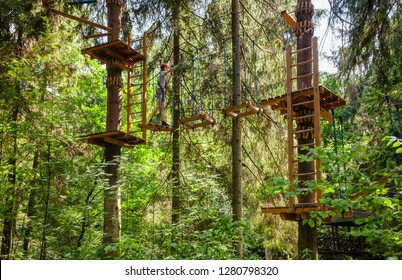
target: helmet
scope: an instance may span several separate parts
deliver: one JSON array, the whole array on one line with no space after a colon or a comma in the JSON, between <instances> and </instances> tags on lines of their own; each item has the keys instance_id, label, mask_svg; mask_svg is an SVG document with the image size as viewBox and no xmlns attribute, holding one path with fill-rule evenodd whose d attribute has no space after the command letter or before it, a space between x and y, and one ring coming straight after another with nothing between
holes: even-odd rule
<instances>
[{"instance_id":1,"label":"helmet","mask_svg":"<svg viewBox=\"0 0 402 280\"><path fill-rule=\"evenodd\" d=\"M161 67L161 69L165 68L166 66L170 66L166 63L162 63L160 67Z\"/></svg>"}]
</instances>

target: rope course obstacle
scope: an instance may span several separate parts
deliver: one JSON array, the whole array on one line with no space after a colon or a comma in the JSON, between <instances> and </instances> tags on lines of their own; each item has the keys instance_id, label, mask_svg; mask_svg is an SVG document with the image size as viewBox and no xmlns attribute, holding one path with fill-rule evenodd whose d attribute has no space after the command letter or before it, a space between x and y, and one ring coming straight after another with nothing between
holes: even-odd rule
<instances>
[{"instance_id":1,"label":"rope course obstacle","mask_svg":"<svg viewBox=\"0 0 402 280\"><path fill-rule=\"evenodd\" d=\"M146 95L147 73L147 35L145 32L143 37L133 40L129 39L127 43L117 40L98 45L82 50L81 53L99 61L109 69L115 68L119 68L127 71L127 104L126 108L127 118L127 128L125 132L119 130L109 131L86 135L80 138L89 143L104 147L107 143L116 145L127 148L134 148L136 144L146 144L146 131L144 127L132 126L136 124L145 123L146 119ZM93 38L105 36L109 36L112 32L111 28L49 7L48 0L42 0L44 6L54 13L108 32L106 33L90 36L86 38ZM108 77L106 87L117 86L121 88L125 85L121 76ZM73 4L85 4L94 3L97 1L74 1ZM137 45L133 48L133 43ZM116 114L121 112L114 112Z\"/></svg>"},{"instance_id":2,"label":"rope course obstacle","mask_svg":"<svg viewBox=\"0 0 402 280\"><path fill-rule=\"evenodd\" d=\"M255 104L250 99L250 90L247 84L247 64L246 60L247 56L247 45L245 39L245 32L243 29L243 34L242 53L240 54L236 49L236 47L233 47L233 61L234 75L237 75L237 69L240 68L236 64L236 56L239 55L242 55L244 60L243 69L243 90L245 101L241 103L241 100L233 100L233 106L227 107L227 87L226 89L227 81L227 70L226 66L227 62L227 57L226 46L224 46L224 108L226 108L222 110L223 115L233 118L241 118L247 116L258 114L263 112L263 109L259 107L258 86L257 74L256 69L256 59L255 44L255 40L252 40L252 46L253 68L253 73L255 92Z\"/></svg>"},{"instance_id":3,"label":"rope course obstacle","mask_svg":"<svg viewBox=\"0 0 402 280\"><path fill-rule=\"evenodd\" d=\"M200 63L199 50L197 47L196 51L196 55L192 57L192 80L191 103L191 117L185 117L181 118L180 123L189 128L194 129L198 127L204 127L212 125L213 126L216 122L213 117L214 103L214 83L212 71L211 72L210 80L211 84L212 110L212 117L209 113L205 113L205 109L203 105L203 95L201 87L201 78ZM196 106L195 102L196 98L196 84L198 85L199 101L199 107L196 112ZM197 80L195 77L195 64L197 64ZM182 68L180 68L180 80L182 80ZM212 69L212 54L210 57L210 64ZM183 102L180 103L183 104Z\"/></svg>"},{"instance_id":4,"label":"rope course obstacle","mask_svg":"<svg viewBox=\"0 0 402 280\"><path fill-rule=\"evenodd\" d=\"M331 123L333 118L329 112L333 108L343 107L347 103L343 99L325 87L319 84L318 59L318 49L317 38L313 37L310 47L300 49L293 51L290 45L286 48L287 68L287 94L282 96L261 100L262 106L269 106L274 110L278 110L282 115L287 115L288 127L288 167L290 186L289 192L295 191L296 182L303 182L305 177L313 175L316 180L322 180L321 166L321 162L319 158L315 159L314 171L305 172L296 172L299 159L298 152L305 147L308 149L321 146L320 116ZM262 213L273 214L279 214L283 219L288 220L309 219L311 211L329 210L327 206L323 205L320 201L322 197L322 192L318 189L314 202L309 203L298 202L295 197L290 197L288 201L288 206L266 207L262 209ZM308 64L312 67L312 72L305 74L300 74L293 70L299 66ZM303 52L311 52L312 59L304 61L297 61L296 56ZM313 140L307 143L301 140L308 138ZM299 143L294 142L295 137ZM298 125L294 129L294 123Z\"/></svg>"}]
</instances>

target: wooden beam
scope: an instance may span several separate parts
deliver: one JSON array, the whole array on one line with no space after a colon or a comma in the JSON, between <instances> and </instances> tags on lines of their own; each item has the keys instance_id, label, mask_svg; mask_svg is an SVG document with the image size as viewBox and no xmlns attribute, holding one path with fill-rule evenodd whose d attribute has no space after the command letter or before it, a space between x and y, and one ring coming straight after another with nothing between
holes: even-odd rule
<instances>
[{"instance_id":1,"label":"wooden beam","mask_svg":"<svg viewBox=\"0 0 402 280\"><path fill-rule=\"evenodd\" d=\"M227 113L239 110L245 108L243 107L247 107L251 105L251 103L252 102L249 101L245 102L241 104L234 106L228 108L223 111Z\"/></svg>"},{"instance_id":2,"label":"wooden beam","mask_svg":"<svg viewBox=\"0 0 402 280\"><path fill-rule=\"evenodd\" d=\"M91 26L105 30L109 32L110 32L113 30L109 27L108 27L92 22L88 20L77 17L60 11L52 8L50 10L54 13L77 21L82 23L87 24Z\"/></svg>"},{"instance_id":3,"label":"wooden beam","mask_svg":"<svg viewBox=\"0 0 402 280\"><path fill-rule=\"evenodd\" d=\"M206 117L205 113L204 115L200 115L194 116L187 118L182 119L179 121L183 124L194 121L202 119L205 119Z\"/></svg>"},{"instance_id":4,"label":"wooden beam","mask_svg":"<svg viewBox=\"0 0 402 280\"><path fill-rule=\"evenodd\" d=\"M288 13L289 12L285 10L281 12L281 16L287 21L291 28L295 29L297 27L297 23L295 19Z\"/></svg>"},{"instance_id":5,"label":"wooden beam","mask_svg":"<svg viewBox=\"0 0 402 280\"><path fill-rule=\"evenodd\" d=\"M109 33L102 33L100 34L93 34L87 35L83 38L87 39L96 38L107 36L111 34Z\"/></svg>"},{"instance_id":6,"label":"wooden beam","mask_svg":"<svg viewBox=\"0 0 402 280\"><path fill-rule=\"evenodd\" d=\"M123 147L130 148L132 147L123 142L111 137L103 137L104 142L111 144L117 145Z\"/></svg>"}]
</instances>

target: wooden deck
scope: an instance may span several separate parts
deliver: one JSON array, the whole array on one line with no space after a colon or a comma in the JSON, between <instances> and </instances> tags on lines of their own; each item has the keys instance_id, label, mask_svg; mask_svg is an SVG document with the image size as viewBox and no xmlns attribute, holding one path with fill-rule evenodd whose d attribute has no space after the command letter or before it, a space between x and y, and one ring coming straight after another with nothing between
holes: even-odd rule
<instances>
[{"instance_id":1,"label":"wooden deck","mask_svg":"<svg viewBox=\"0 0 402 280\"><path fill-rule=\"evenodd\" d=\"M93 58L100 60L104 64L106 64L108 60L112 59L116 59L121 61L120 67L123 69L128 70L137 63L141 61L145 61L146 57L142 54L130 47L125 43L119 40L114 41L106 43L82 50L81 53L89 55Z\"/></svg>"},{"instance_id":2,"label":"wooden deck","mask_svg":"<svg viewBox=\"0 0 402 280\"><path fill-rule=\"evenodd\" d=\"M329 111L332 107L337 108L346 105L346 101L342 98L334 93L324 86L319 86L320 100L320 106L321 110L320 115L328 121L332 122L332 116ZM293 103L300 103L307 102L304 104L299 105L307 108L308 109L312 109L312 103L308 103L313 99L314 89L315 88L311 87L309 88L303 89L292 92ZM281 96L265 99L260 101L261 106L271 106L272 110L279 110L282 115L287 114L287 100L286 102L287 94Z\"/></svg>"},{"instance_id":3,"label":"wooden deck","mask_svg":"<svg viewBox=\"0 0 402 280\"><path fill-rule=\"evenodd\" d=\"M99 146L104 147L108 144L112 144L131 149L140 144L145 144L145 139L120 131L112 131L110 132L104 132L92 134L80 137L81 139L86 141L91 144L94 144Z\"/></svg>"}]
</instances>

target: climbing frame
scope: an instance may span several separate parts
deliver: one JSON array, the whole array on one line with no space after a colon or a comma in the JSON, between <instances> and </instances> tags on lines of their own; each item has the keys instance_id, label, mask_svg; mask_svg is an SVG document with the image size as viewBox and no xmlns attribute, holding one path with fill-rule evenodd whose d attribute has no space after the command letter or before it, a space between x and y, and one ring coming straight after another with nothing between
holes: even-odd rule
<instances>
[{"instance_id":1,"label":"climbing frame","mask_svg":"<svg viewBox=\"0 0 402 280\"><path fill-rule=\"evenodd\" d=\"M146 143L146 129L143 125L146 121L146 98L147 70L146 66L147 62L147 35L145 32L143 37L133 40L129 39L127 43L117 40L82 50L82 54L88 54L91 58L99 60L102 63L106 64L108 68L113 67L118 67L127 71L127 86L126 91L127 95L126 114L126 132L118 131L107 132L88 135L83 137L90 143L103 146L107 143L118 145L128 148L134 148L135 145ZM123 81L119 79L115 81L113 78L107 80L107 86L115 84L123 85ZM135 49L132 44L136 45Z\"/></svg>"},{"instance_id":2,"label":"climbing frame","mask_svg":"<svg viewBox=\"0 0 402 280\"><path fill-rule=\"evenodd\" d=\"M318 58L318 49L317 38L313 37L312 42L310 47L292 51L291 46L288 46L286 51L287 69L287 94L282 96L263 100L259 103L264 106L270 106L273 110L277 110L282 114L287 116L288 128L288 167L290 186L289 192L293 192L296 187L296 182L304 182L306 177L314 176L315 180L322 180L321 165L321 161L318 157L314 163L314 171L297 173L297 167L299 160L298 153L303 147L312 148L321 146L321 139L320 118L322 117L328 121L333 121L329 109L344 106L347 102L324 86L319 85ZM296 201L296 197L290 197L287 206L263 207L262 213L279 214L284 220L292 220L305 219L309 218L309 213L313 211L324 211L330 209L326 206L321 204L322 192L317 189L314 203L303 203ZM313 72L305 74L298 74L293 68L305 64L310 64ZM312 52L312 59L301 62L295 62L297 54L302 52ZM313 141L295 143L295 139L305 139L308 137Z\"/></svg>"}]
</instances>

